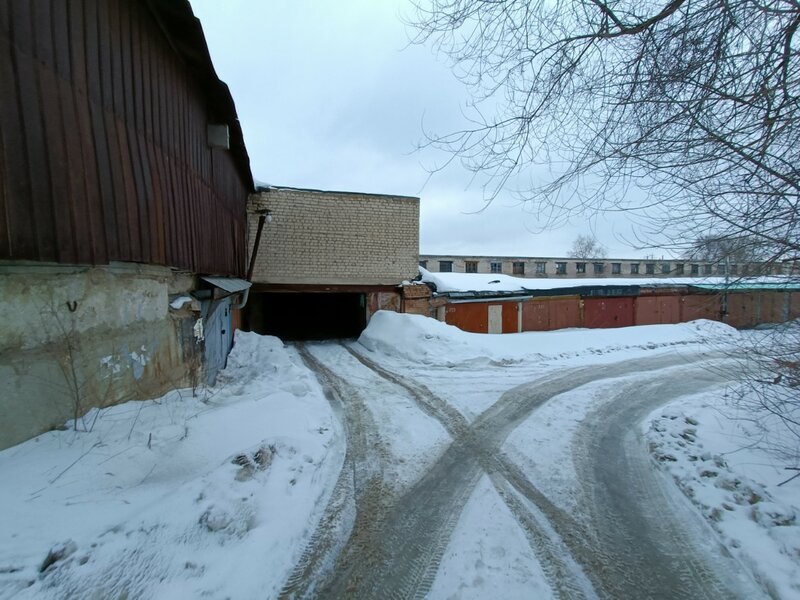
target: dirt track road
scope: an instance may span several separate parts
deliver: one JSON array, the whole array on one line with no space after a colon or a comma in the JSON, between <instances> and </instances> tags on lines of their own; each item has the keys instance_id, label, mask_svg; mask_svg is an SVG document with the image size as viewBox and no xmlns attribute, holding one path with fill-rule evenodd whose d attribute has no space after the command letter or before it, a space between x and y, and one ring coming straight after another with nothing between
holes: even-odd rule
<instances>
[{"instance_id":1,"label":"dirt track road","mask_svg":"<svg viewBox=\"0 0 800 600\"><path fill-rule=\"evenodd\" d=\"M696 362L681 369L679 378L671 368L684 361L674 354L572 370L568 373L537 379L507 390L497 402L471 422L434 392L370 360L354 346L326 346L326 356L335 351L337 365L371 370L375 386L352 385L316 355L314 344L296 346L307 365L316 372L345 428L348 447L342 472L312 542L283 590L283 597L358 598L422 598L429 592L448 543L463 508L482 475L486 474L524 532L555 595L561 598L758 598L764 595L720 549L707 525L676 494L666 492L667 480L654 468L637 426L650 411L676 397L725 381L721 371ZM500 450L509 434L543 404L588 383L649 371L645 384L621 385L582 423L574 442L573 460L581 482L580 514L570 515L533 485L526 474ZM378 385L400 389L424 412L439 421L453 440L413 486L397 497L383 475L388 454L368 408Z\"/></svg>"}]
</instances>

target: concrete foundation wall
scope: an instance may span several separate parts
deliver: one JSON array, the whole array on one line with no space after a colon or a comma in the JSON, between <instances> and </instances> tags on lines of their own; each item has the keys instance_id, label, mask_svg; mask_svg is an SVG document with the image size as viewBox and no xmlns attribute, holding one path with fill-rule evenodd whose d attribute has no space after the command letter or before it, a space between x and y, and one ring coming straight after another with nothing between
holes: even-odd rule
<instances>
[{"instance_id":1,"label":"concrete foundation wall","mask_svg":"<svg viewBox=\"0 0 800 600\"><path fill-rule=\"evenodd\" d=\"M254 283L275 284L396 285L417 275L419 254L419 198L319 191L285 188L271 188L251 197L248 206L249 234L249 256L251 256L258 223L256 211L269 209L273 220L264 227L253 275Z\"/></svg>"},{"instance_id":2,"label":"concrete foundation wall","mask_svg":"<svg viewBox=\"0 0 800 600\"><path fill-rule=\"evenodd\" d=\"M201 348L193 339L192 326L196 317L188 308L176 311L168 306L171 294L186 293L193 288L193 277L178 275L165 268L121 264L98 268L76 268L40 265L0 265L0 399L0 449L13 445L84 414L93 407L101 407L129 400L158 397L170 389L191 385L198 375Z\"/></svg>"}]
</instances>

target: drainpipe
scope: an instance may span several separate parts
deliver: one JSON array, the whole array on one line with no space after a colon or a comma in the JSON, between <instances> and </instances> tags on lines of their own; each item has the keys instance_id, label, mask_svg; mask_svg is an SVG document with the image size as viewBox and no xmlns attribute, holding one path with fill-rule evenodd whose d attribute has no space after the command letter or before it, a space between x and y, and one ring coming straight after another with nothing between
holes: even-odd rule
<instances>
[{"instance_id":1,"label":"drainpipe","mask_svg":"<svg viewBox=\"0 0 800 600\"><path fill-rule=\"evenodd\" d=\"M256 235L247 273L246 281L252 282L252 278L261 238L265 223L272 223L272 217L271 210L267 209L263 209L255 212L259 217ZM250 288L247 288L240 303L231 308L238 310L244 308L248 301Z\"/></svg>"},{"instance_id":2,"label":"drainpipe","mask_svg":"<svg viewBox=\"0 0 800 600\"><path fill-rule=\"evenodd\" d=\"M721 321L725 322L728 314L729 302L728 294L728 290L730 282L729 272L730 270L729 258L727 255L725 258L725 279L724 290L722 298L721 309Z\"/></svg>"},{"instance_id":3,"label":"drainpipe","mask_svg":"<svg viewBox=\"0 0 800 600\"><path fill-rule=\"evenodd\" d=\"M257 230L246 279L248 281L252 281L252 277L259 248L262 233L265 222L270 222L271 224L272 218L271 211L268 209L264 209L256 212L256 214L259 214L259 218Z\"/></svg>"}]
</instances>

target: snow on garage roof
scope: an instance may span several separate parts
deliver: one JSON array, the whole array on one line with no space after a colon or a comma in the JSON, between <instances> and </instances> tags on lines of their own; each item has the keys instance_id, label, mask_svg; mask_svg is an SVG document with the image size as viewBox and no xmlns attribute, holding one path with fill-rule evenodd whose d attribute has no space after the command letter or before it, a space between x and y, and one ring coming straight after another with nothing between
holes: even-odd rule
<instances>
[{"instance_id":1,"label":"snow on garage roof","mask_svg":"<svg viewBox=\"0 0 800 600\"><path fill-rule=\"evenodd\" d=\"M596 278L523 278L500 274L444 273L433 273L421 267L420 272L423 282L435 285L437 293L445 294L456 293L470 293L483 294L495 292L500 295L575 288L600 287L624 287L628 286L649 287L702 286L706 288L723 289L726 283L726 277L681 277L677 278L659 277L644 277L632 278L618 277ZM745 283L748 289L768 288L773 290L776 285L789 286L799 284L796 279L785 277L760 277L745 279L729 279L728 289L741 289Z\"/></svg>"}]
</instances>

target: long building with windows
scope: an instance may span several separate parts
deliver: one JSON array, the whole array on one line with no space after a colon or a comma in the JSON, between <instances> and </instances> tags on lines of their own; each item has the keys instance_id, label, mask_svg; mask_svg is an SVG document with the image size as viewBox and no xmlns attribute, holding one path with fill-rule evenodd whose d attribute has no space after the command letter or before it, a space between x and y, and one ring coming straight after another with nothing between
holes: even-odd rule
<instances>
[{"instance_id":1,"label":"long building with windows","mask_svg":"<svg viewBox=\"0 0 800 600\"><path fill-rule=\"evenodd\" d=\"M717 262L709 262L664 258L659 259L577 258L441 255L420 255L420 266L432 272L481 273L495 273L530 278L562 278L647 277L690 277L725 276L794 274L796 263L750 263L740 264Z\"/></svg>"}]
</instances>

